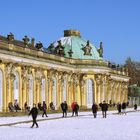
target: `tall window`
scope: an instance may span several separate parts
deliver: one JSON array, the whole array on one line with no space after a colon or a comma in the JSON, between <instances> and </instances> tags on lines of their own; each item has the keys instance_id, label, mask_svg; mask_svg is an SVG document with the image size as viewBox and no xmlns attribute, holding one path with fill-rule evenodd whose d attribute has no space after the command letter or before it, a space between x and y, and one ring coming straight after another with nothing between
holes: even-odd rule
<instances>
[{"instance_id":1,"label":"tall window","mask_svg":"<svg viewBox=\"0 0 140 140\"><path fill-rule=\"evenodd\" d=\"M45 79L42 79L41 90L41 94L42 102L45 101Z\"/></svg>"},{"instance_id":2,"label":"tall window","mask_svg":"<svg viewBox=\"0 0 140 140\"><path fill-rule=\"evenodd\" d=\"M2 111L3 103L3 91L2 93L3 89L3 74L1 70L0 71L0 111Z\"/></svg>"},{"instance_id":3,"label":"tall window","mask_svg":"<svg viewBox=\"0 0 140 140\"><path fill-rule=\"evenodd\" d=\"M28 103L31 108L33 105L33 77L34 76L30 75L29 84L29 103Z\"/></svg>"},{"instance_id":4,"label":"tall window","mask_svg":"<svg viewBox=\"0 0 140 140\"><path fill-rule=\"evenodd\" d=\"M53 98L52 99L54 100L52 101L55 107L56 107L56 79L57 78L53 77L52 82L52 94Z\"/></svg>"},{"instance_id":5,"label":"tall window","mask_svg":"<svg viewBox=\"0 0 140 140\"><path fill-rule=\"evenodd\" d=\"M93 94L93 88L94 90L93 85L93 81L91 79L87 79L89 80L86 80L86 86L87 100L87 108L91 108L94 100L93 97L94 97Z\"/></svg>"},{"instance_id":6,"label":"tall window","mask_svg":"<svg viewBox=\"0 0 140 140\"><path fill-rule=\"evenodd\" d=\"M16 101L19 102L19 76L18 72L15 72L15 76L14 85L14 100L18 100Z\"/></svg>"}]
</instances>

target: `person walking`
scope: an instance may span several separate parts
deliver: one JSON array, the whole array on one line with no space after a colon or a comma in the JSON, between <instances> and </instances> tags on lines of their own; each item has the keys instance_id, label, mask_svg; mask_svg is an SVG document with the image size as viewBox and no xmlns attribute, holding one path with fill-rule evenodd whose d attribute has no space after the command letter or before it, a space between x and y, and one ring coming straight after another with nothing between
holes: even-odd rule
<instances>
[{"instance_id":1,"label":"person walking","mask_svg":"<svg viewBox=\"0 0 140 140\"><path fill-rule=\"evenodd\" d=\"M71 106L72 110L72 117L73 117L75 112L75 108L76 102L73 102Z\"/></svg>"},{"instance_id":2,"label":"person walking","mask_svg":"<svg viewBox=\"0 0 140 140\"><path fill-rule=\"evenodd\" d=\"M107 117L108 105L104 100L101 108L102 109L102 113L104 119L105 118Z\"/></svg>"},{"instance_id":3,"label":"person walking","mask_svg":"<svg viewBox=\"0 0 140 140\"><path fill-rule=\"evenodd\" d=\"M42 111L42 106L40 101L38 104L38 107L39 111Z\"/></svg>"},{"instance_id":4,"label":"person walking","mask_svg":"<svg viewBox=\"0 0 140 140\"><path fill-rule=\"evenodd\" d=\"M79 106L77 102L75 102L75 110L74 108L75 112L75 115L78 116Z\"/></svg>"},{"instance_id":5,"label":"person walking","mask_svg":"<svg viewBox=\"0 0 140 140\"><path fill-rule=\"evenodd\" d=\"M122 113L126 115L126 107L127 105L124 101L122 104Z\"/></svg>"},{"instance_id":6,"label":"person walking","mask_svg":"<svg viewBox=\"0 0 140 140\"><path fill-rule=\"evenodd\" d=\"M36 119L38 114L38 110L35 103L34 105L33 103L33 108L31 110L29 114L29 116L32 115L33 123L31 127L32 129L34 126L34 124L36 124L36 128L38 128L38 123L37 125Z\"/></svg>"},{"instance_id":7,"label":"person walking","mask_svg":"<svg viewBox=\"0 0 140 140\"><path fill-rule=\"evenodd\" d=\"M25 113L27 109L28 113L30 111L30 107L28 105L26 101L24 104Z\"/></svg>"},{"instance_id":8,"label":"person walking","mask_svg":"<svg viewBox=\"0 0 140 140\"><path fill-rule=\"evenodd\" d=\"M136 112L137 108L137 104L134 104L134 109Z\"/></svg>"},{"instance_id":9,"label":"person walking","mask_svg":"<svg viewBox=\"0 0 140 140\"><path fill-rule=\"evenodd\" d=\"M66 101L65 101L61 103L61 108L63 112L63 116L62 117L64 117L64 116L67 117L67 114L68 106Z\"/></svg>"},{"instance_id":10,"label":"person walking","mask_svg":"<svg viewBox=\"0 0 140 140\"><path fill-rule=\"evenodd\" d=\"M121 108L121 103L118 103L117 106L118 114L122 115L121 114L121 110L122 106Z\"/></svg>"},{"instance_id":11,"label":"person walking","mask_svg":"<svg viewBox=\"0 0 140 140\"><path fill-rule=\"evenodd\" d=\"M45 114L46 117L48 117L47 114L46 109L47 111L47 106L45 102L46 101L43 101L43 105L42 108L43 112L42 116L43 118Z\"/></svg>"},{"instance_id":12,"label":"person walking","mask_svg":"<svg viewBox=\"0 0 140 140\"><path fill-rule=\"evenodd\" d=\"M98 107L96 103L93 103L92 108L92 110L94 118L98 117L97 116Z\"/></svg>"}]
</instances>

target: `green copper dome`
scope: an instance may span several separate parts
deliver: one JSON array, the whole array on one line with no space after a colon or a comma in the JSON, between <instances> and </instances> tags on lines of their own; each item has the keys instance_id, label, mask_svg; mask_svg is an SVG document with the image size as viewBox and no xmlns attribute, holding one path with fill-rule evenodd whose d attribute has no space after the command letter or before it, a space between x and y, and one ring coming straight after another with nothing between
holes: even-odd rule
<instances>
[{"instance_id":1,"label":"green copper dome","mask_svg":"<svg viewBox=\"0 0 140 140\"><path fill-rule=\"evenodd\" d=\"M102 59L102 55L103 49L102 51L102 46L101 44L100 49L98 49L92 44L88 41L82 38L81 39L80 32L76 30L65 30L64 33L64 37L62 37L56 41L51 44L47 49L49 53L53 53L57 55L63 56L68 58L79 59L94 59L99 60L97 59Z\"/></svg>"}]
</instances>

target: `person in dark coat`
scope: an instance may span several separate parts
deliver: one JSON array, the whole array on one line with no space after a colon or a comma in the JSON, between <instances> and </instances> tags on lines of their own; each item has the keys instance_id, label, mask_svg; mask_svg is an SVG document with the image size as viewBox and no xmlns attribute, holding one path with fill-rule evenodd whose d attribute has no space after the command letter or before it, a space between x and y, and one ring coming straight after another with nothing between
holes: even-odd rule
<instances>
[{"instance_id":1,"label":"person in dark coat","mask_svg":"<svg viewBox=\"0 0 140 140\"><path fill-rule=\"evenodd\" d=\"M40 102L38 104L38 108L41 112L42 110L42 106Z\"/></svg>"},{"instance_id":2,"label":"person in dark coat","mask_svg":"<svg viewBox=\"0 0 140 140\"><path fill-rule=\"evenodd\" d=\"M29 116L32 115L33 123L31 127L32 129L34 126L34 124L36 124L36 128L38 128L38 123L37 125L36 119L38 114L38 110L36 106L36 104L34 104L32 109L31 110L29 114Z\"/></svg>"},{"instance_id":3,"label":"person in dark coat","mask_svg":"<svg viewBox=\"0 0 140 140\"><path fill-rule=\"evenodd\" d=\"M121 114L121 110L122 106L121 108L121 103L118 103L117 106L118 114Z\"/></svg>"},{"instance_id":4,"label":"person in dark coat","mask_svg":"<svg viewBox=\"0 0 140 140\"><path fill-rule=\"evenodd\" d=\"M75 115L78 116L79 106L77 102L75 104L74 112L75 110Z\"/></svg>"},{"instance_id":5,"label":"person in dark coat","mask_svg":"<svg viewBox=\"0 0 140 140\"><path fill-rule=\"evenodd\" d=\"M137 104L134 104L134 109L136 112L137 108Z\"/></svg>"},{"instance_id":6,"label":"person in dark coat","mask_svg":"<svg viewBox=\"0 0 140 140\"><path fill-rule=\"evenodd\" d=\"M12 112L13 112L15 108L14 107L12 103L13 102L9 102L8 107L11 113Z\"/></svg>"},{"instance_id":7,"label":"person in dark coat","mask_svg":"<svg viewBox=\"0 0 140 140\"><path fill-rule=\"evenodd\" d=\"M99 103L99 107L102 108L102 103L103 102Z\"/></svg>"},{"instance_id":8,"label":"person in dark coat","mask_svg":"<svg viewBox=\"0 0 140 140\"><path fill-rule=\"evenodd\" d=\"M61 108L63 112L63 116L62 117L64 117L64 116L67 117L67 114L68 106L66 101L65 101L61 103Z\"/></svg>"},{"instance_id":9,"label":"person in dark coat","mask_svg":"<svg viewBox=\"0 0 140 140\"><path fill-rule=\"evenodd\" d=\"M50 104L50 108L51 110L55 110L55 107L52 101Z\"/></svg>"},{"instance_id":10,"label":"person in dark coat","mask_svg":"<svg viewBox=\"0 0 140 140\"><path fill-rule=\"evenodd\" d=\"M17 113L17 110L21 110L21 108L20 108L18 103L17 100L17 98L14 102L14 107Z\"/></svg>"},{"instance_id":11,"label":"person in dark coat","mask_svg":"<svg viewBox=\"0 0 140 140\"><path fill-rule=\"evenodd\" d=\"M101 108L102 110L103 118L106 118L108 109L108 104L104 101Z\"/></svg>"},{"instance_id":12,"label":"person in dark coat","mask_svg":"<svg viewBox=\"0 0 140 140\"><path fill-rule=\"evenodd\" d=\"M47 106L45 102L46 101L43 101L43 105L42 108L43 112L42 116L43 118L45 114L46 117L48 117L47 114L46 109L47 111Z\"/></svg>"},{"instance_id":13,"label":"person in dark coat","mask_svg":"<svg viewBox=\"0 0 140 140\"><path fill-rule=\"evenodd\" d=\"M126 107L127 105L124 101L122 104L122 113L126 115Z\"/></svg>"},{"instance_id":14,"label":"person in dark coat","mask_svg":"<svg viewBox=\"0 0 140 140\"><path fill-rule=\"evenodd\" d=\"M98 109L98 107L96 103L93 103L92 108L92 110L94 118L96 118Z\"/></svg>"},{"instance_id":15,"label":"person in dark coat","mask_svg":"<svg viewBox=\"0 0 140 140\"><path fill-rule=\"evenodd\" d=\"M30 107L28 105L26 101L24 105L25 113L27 109L28 113L30 111Z\"/></svg>"}]
</instances>

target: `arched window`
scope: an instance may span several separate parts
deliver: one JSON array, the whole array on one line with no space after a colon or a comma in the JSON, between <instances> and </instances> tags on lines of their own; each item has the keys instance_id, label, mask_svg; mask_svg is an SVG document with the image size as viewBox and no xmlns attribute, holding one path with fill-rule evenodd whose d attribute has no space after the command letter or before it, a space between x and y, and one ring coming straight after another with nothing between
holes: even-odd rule
<instances>
[{"instance_id":1,"label":"arched window","mask_svg":"<svg viewBox=\"0 0 140 140\"><path fill-rule=\"evenodd\" d=\"M91 79L87 79L89 80L86 80L86 88L87 102L87 108L91 108L94 100L94 95L93 97L94 92L94 88L93 81Z\"/></svg>"},{"instance_id":2,"label":"arched window","mask_svg":"<svg viewBox=\"0 0 140 140\"><path fill-rule=\"evenodd\" d=\"M19 76L18 72L15 72L14 86L14 100L18 100L16 101L19 102Z\"/></svg>"},{"instance_id":3,"label":"arched window","mask_svg":"<svg viewBox=\"0 0 140 140\"><path fill-rule=\"evenodd\" d=\"M52 97L53 101L52 101L55 107L56 107L56 99L57 101L56 96L56 78L54 76L52 79L52 95L53 99Z\"/></svg>"},{"instance_id":4,"label":"arched window","mask_svg":"<svg viewBox=\"0 0 140 140\"><path fill-rule=\"evenodd\" d=\"M1 69L0 71L0 111L2 111L3 105L3 73Z\"/></svg>"},{"instance_id":5,"label":"arched window","mask_svg":"<svg viewBox=\"0 0 140 140\"><path fill-rule=\"evenodd\" d=\"M45 79L42 79L41 86L41 94L42 102L45 101Z\"/></svg>"},{"instance_id":6,"label":"arched window","mask_svg":"<svg viewBox=\"0 0 140 140\"><path fill-rule=\"evenodd\" d=\"M29 103L28 103L31 108L33 105L33 76L31 74L29 77Z\"/></svg>"},{"instance_id":7,"label":"arched window","mask_svg":"<svg viewBox=\"0 0 140 140\"><path fill-rule=\"evenodd\" d=\"M64 79L63 88L63 101L66 101L67 90L66 87L67 86L66 83L66 78Z\"/></svg>"}]
</instances>

